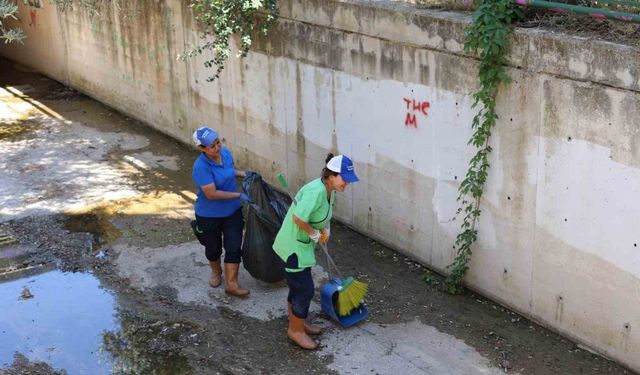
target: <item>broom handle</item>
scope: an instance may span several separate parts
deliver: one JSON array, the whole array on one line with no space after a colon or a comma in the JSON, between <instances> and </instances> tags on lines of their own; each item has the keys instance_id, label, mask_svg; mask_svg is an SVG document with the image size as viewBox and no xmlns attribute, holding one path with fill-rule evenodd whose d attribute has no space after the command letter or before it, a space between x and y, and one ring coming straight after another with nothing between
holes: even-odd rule
<instances>
[{"instance_id":1,"label":"broom handle","mask_svg":"<svg viewBox=\"0 0 640 375\"><path fill-rule=\"evenodd\" d=\"M336 272L341 280L344 280L339 270L333 260L329 254L328 249L326 244L320 244L321 249L323 250L327 258L328 264L333 267ZM281 173L278 173L277 177L281 185L285 190L293 202L297 204L295 197L293 197L289 189L286 181ZM332 280L331 272L330 268L328 270L329 276Z\"/></svg>"},{"instance_id":2,"label":"broom handle","mask_svg":"<svg viewBox=\"0 0 640 375\"><path fill-rule=\"evenodd\" d=\"M339 270L334 262L332 258L329 254L328 249L326 244L320 244L321 249L323 250L327 258L328 264L333 267L336 272L341 280L344 280ZM330 267L328 271L330 279L332 279Z\"/></svg>"}]
</instances>

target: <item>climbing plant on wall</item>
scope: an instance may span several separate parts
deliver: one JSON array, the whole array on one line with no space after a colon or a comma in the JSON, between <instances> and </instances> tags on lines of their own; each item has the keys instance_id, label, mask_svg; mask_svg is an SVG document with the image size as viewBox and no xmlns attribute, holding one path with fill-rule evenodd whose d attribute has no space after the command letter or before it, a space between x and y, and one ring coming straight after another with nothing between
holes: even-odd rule
<instances>
[{"instance_id":1,"label":"climbing plant on wall","mask_svg":"<svg viewBox=\"0 0 640 375\"><path fill-rule=\"evenodd\" d=\"M115 1L107 0L51 0L61 11L73 10L74 6L84 9L91 17L98 16L108 7L112 6L117 8L121 7L120 6L119 0L113 0Z\"/></svg>"},{"instance_id":2,"label":"climbing plant on wall","mask_svg":"<svg viewBox=\"0 0 640 375\"><path fill-rule=\"evenodd\" d=\"M49 0L56 5L59 11L63 12L72 11L75 9L85 12L94 22L98 19L103 18L108 18L114 10L125 22L134 22L139 19L145 9L143 4L139 1L117 0Z\"/></svg>"},{"instance_id":3,"label":"climbing plant on wall","mask_svg":"<svg viewBox=\"0 0 640 375\"><path fill-rule=\"evenodd\" d=\"M12 3L7 0L0 0L0 40L4 40L5 43L9 43L17 41L22 43L22 41L25 37L24 33L21 29L17 28L10 28L6 27L4 23L6 19L11 19L9 18L17 19L15 16L18 10L18 6Z\"/></svg>"},{"instance_id":4,"label":"climbing plant on wall","mask_svg":"<svg viewBox=\"0 0 640 375\"><path fill-rule=\"evenodd\" d=\"M242 58L247 55L257 32L266 35L269 29L278 16L278 9L276 0L191 0L191 7L202 31L202 42L178 57L184 61L197 56L211 53L212 57L204 62L205 67L215 69L213 74L206 81L212 81L219 77L231 52L230 44L234 35L238 35L238 53ZM120 0L52 0L60 10L65 11L78 6L87 11L90 16L99 16L109 5L121 9Z\"/></svg>"},{"instance_id":5,"label":"climbing plant on wall","mask_svg":"<svg viewBox=\"0 0 640 375\"><path fill-rule=\"evenodd\" d=\"M474 53L479 52L480 61L479 72L479 88L473 95L473 108L479 108L472 121L473 134L468 143L476 148L476 154L471 158L467 173L459 188L458 201L462 204L457 213L463 217L460 231L456 238L455 245L456 255L453 261L447 268L450 272L445 281L447 292L456 293L461 290L461 281L469 267L467 266L472 254L472 247L478 237L477 224L481 213L480 204L490 165L489 158L492 151L489 141L498 116L496 110L496 96L500 86L508 84L510 80L505 71L506 57L510 47L508 38L513 29L513 22L522 16L522 10L514 4L512 0L484 0L477 8L466 34L465 50Z\"/></svg>"},{"instance_id":6,"label":"climbing plant on wall","mask_svg":"<svg viewBox=\"0 0 640 375\"><path fill-rule=\"evenodd\" d=\"M204 62L205 67L215 69L215 73L206 80L212 81L219 77L225 62L230 56L230 44L232 35L238 35L239 45L239 55L244 58L249 52L256 31L266 35L270 27L277 17L278 11L276 0L193 0L192 6L197 20L203 27L203 42L179 57L184 60L209 52L214 56Z\"/></svg>"}]
</instances>

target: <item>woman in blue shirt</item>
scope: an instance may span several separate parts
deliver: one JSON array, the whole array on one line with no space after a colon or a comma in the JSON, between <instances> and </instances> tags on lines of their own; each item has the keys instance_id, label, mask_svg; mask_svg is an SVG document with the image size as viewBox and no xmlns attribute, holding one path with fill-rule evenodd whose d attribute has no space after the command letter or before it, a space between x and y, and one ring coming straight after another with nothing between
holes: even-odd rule
<instances>
[{"instance_id":1,"label":"woman in blue shirt","mask_svg":"<svg viewBox=\"0 0 640 375\"><path fill-rule=\"evenodd\" d=\"M249 294L249 290L242 288L238 285L238 275L241 256L242 233L244 224L241 208L241 202L248 200L247 194L236 192L236 177L246 177L246 172L235 169L233 157L229 150L222 146L217 132L207 127L202 127L193 132L193 139L195 143L201 150L201 154L194 162L192 176L197 188L197 198L195 204L196 225L195 230L199 241L205 248L205 253L212 271L212 275L209 284L213 287L218 287L222 281L221 258L223 244L225 251L224 263L225 283L225 292L235 296L244 297Z\"/></svg>"}]
</instances>

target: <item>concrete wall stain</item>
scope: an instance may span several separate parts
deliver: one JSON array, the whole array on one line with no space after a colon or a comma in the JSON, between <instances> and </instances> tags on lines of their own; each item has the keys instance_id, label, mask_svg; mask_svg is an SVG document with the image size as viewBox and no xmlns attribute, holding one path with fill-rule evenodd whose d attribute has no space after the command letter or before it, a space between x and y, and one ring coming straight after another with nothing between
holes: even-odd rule
<instances>
[{"instance_id":1,"label":"concrete wall stain","mask_svg":"<svg viewBox=\"0 0 640 375\"><path fill-rule=\"evenodd\" d=\"M557 322L556 328L578 341L607 343L606 354L624 358L627 363L633 363L632 356L640 350L638 334L630 329L624 330L625 323L630 327L639 323L640 307L636 304L626 304L625 308L612 311L612 306L622 306L626 301L637 300L639 291L628 286L637 284L640 280L637 276L616 267L594 255L588 254L565 243L560 239L538 228L534 269L535 286L532 315L543 322L552 319ZM587 278L600 281L589 286L589 290L585 290L582 285ZM597 301L586 299L584 295L598 295ZM626 347L623 346L622 333L627 334ZM576 327L588 327L586 330L577 330ZM556 275L553 280L548 277Z\"/></svg>"},{"instance_id":2,"label":"concrete wall stain","mask_svg":"<svg viewBox=\"0 0 640 375\"><path fill-rule=\"evenodd\" d=\"M296 155L295 159L296 165L295 176L297 176L296 181L298 186L302 186L308 178L306 178L305 165L306 141L304 134L304 123L303 119L304 113L304 105L302 101L302 79L301 75L300 64L296 64L295 80L296 90L296 103L295 112L296 116L295 139L295 149Z\"/></svg>"},{"instance_id":3,"label":"concrete wall stain","mask_svg":"<svg viewBox=\"0 0 640 375\"><path fill-rule=\"evenodd\" d=\"M452 246L458 224L442 218L454 210L455 191L466 170L465 146L471 112L469 96L477 87L477 60L461 50L467 16L412 11L408 5L379 6L360 2L282 0L282 17L267 37L258 37L247 60L230 59L221 79L212 85L203 81L208 72L197 62L176 62L175 56L197 40L199 27L185 2L136 0L120 11L113 7L96 19L81 11L57 15L62 29L59 39L69 57L56 59L65 63L71 85L187 143L194 128L205 123L219 130L243 167L260 171L271 182L276 172L284 171L294 190L319 175L327 152L352 154L362 180L349 194L342 195L335 216L372 237L441 271L454 254ZM567 165L562 159L582 145L586 157L607 148L611 153L611 168L622 170L630 190L640 181L640 119L638 67L628 65L639 52L551 35L518 30L509 72L515 82L499 94L500 122L493 139L492 172L482 207L481 236L467 281L476 289L635 368L640 368L634 353L640 352L640 338L636 329L640 312L627 301L639 299L640 271L627 265L617 266L604 255L613 253L621 256L635 250L640 240L625 237L626 245L616 243L610 248L576 247L570 244L571 224L588 219L584 211L554 213L553 204L588 192L584 189L569 192L552 184L581 165ZM39 33L52 18L52 7L39 9L37 31L30 40L43 40ZM569 219L556 236L545 229L558 213ZM17 60L25 59L19 50L4 46L0 52ZM380 118L366 114L388 103L391 114L376 112ZM44 66L45 73L60 76L55 67ZM256 76L268 81L256 91ZM324 121L317 126L310 114Z\"/></svg>"}]
</instances>

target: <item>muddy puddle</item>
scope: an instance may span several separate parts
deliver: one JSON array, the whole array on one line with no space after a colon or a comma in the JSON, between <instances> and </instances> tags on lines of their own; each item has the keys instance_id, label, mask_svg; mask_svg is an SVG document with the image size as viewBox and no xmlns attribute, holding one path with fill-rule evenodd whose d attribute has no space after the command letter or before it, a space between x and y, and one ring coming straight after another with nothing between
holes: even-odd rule
<instances>
[{"instance_id":1,"label":"muddy puddle","mask_svg":"<svg viewBox=\"0 0 640 375\"><path fill-rule=\"evenodd\" d=\"M189 373L189 364L176 348L167 347L167 342L178 342L184 330L179 323L167 324L161 322L145 323L138 317L118 308L116 294L101 287L100 281L90 273L67 273L56 270L41 270L34 269L25 272L32 274L17 279L5 280L0 276L0 372L12 366L14 370L21 357L32 363L46 363L52 374L63 370L70 374L140 374L144 373L171 374ZM159 348L148 347L154 339L161 344Z\"/></svg>"},{"instance_id":2,"label":"muddy puddle","mask_svg":"<svg viewBox=\"0 0 640 375\"><path fill-rule=\"evenodd\" d=\"M98 279L87 273L65 273L57 271L49 271L44 273L16 280L8 281L0 284L0 309L4 318L0 321L0 366L6 367L12 364L16 352L20 353L32 361L46 362L55 369L65 369L69 374L88 373L98 374L111 372L113 360L101 350L104 332L116 330L119 325L115 313L116 303L113 295L100 287Z\"/></svg>"},{"instance_id":3,"label":"muddy puddle","mask_svg":"<svg viewBox=\"0 0 640 375\"><path fill-rule=\"evenodd\" d=\"M106 215L102 215L90 213L80 213L76 214L70 214L65 216L64 228L72 232L87 233L92 234L92 241L90 245L89 251L96 251L100 249L103 244L113 241L121 235L120 231L111 224Z\"/></svg>"}]
</instances>

